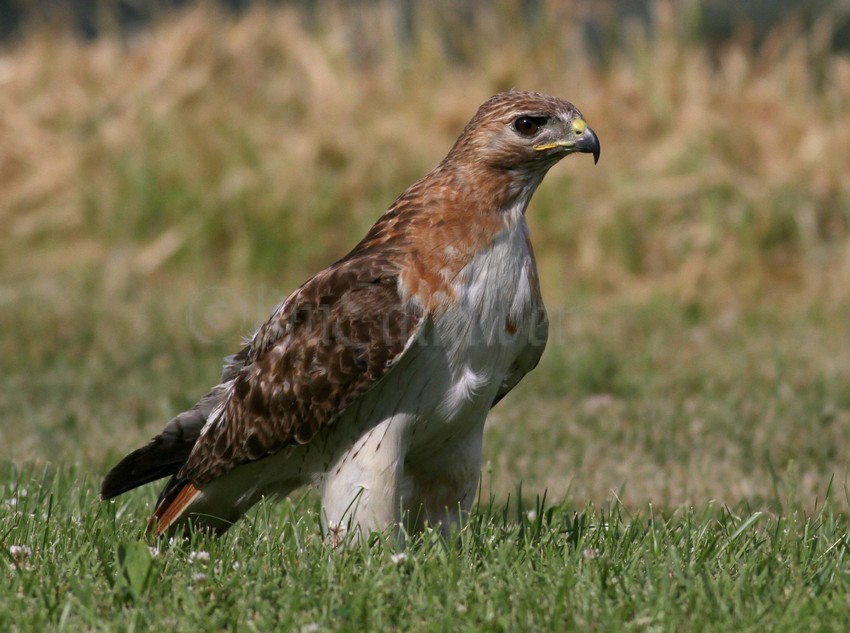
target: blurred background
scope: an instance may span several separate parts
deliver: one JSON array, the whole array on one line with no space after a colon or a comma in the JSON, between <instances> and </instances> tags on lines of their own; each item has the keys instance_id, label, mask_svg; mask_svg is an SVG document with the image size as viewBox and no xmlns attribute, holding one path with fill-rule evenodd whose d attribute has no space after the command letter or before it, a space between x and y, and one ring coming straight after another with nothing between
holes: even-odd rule
<instances>
[{"instance_id":1,"label":"blurred background","mask_svg":"<svg viewBox=\"0 0 850 633\"><path fill-rule=\"evenodd\" d=\"M522 481L524 494L602 503L614 494L628 505L737 504L765 507L835 503L846 509L850 421L850 9L848 1L591 0L224 2L0 0L0 460L17 465L81 463L96 479L115 459L146 440L218 380L220 364L292 288L345 253L404 189L438 163L481 101L510 87L548 92L575 102L600 138L604 152L597 167L585 156L571 157L552 170L531 203L529 217L553 330L541 366L490 415L482 493L504 499Z\"/></svg>"}]
</instances>

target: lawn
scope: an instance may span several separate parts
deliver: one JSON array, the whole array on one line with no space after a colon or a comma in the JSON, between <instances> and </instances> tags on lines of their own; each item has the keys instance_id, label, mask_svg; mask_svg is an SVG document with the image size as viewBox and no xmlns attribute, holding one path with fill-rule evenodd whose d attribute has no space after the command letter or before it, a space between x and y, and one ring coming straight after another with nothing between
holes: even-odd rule
<instances>
[{"instance_id":1,"label":"lawn","mask_svg":"<svg viewBox=\"0 0 850 633\"><path fill-rule=\"evenodd\" d=\"M35 29L0 51L0 434L0 551L8 560L0 588L0 629L5 630L464 630L845 630L850 618L848 548L850 404L850 60L829 51L830 23L822 20L807 31L785 24L753 50L744 36L722 47L706 48L668 2L654 4L652 39L627 29L604 62L587 59L570 3L550 2L522 29L511 2L462 24L444 10L423 10L412 42L401 41L389 6L377 4L353 14L336 5L316 24L290 8L255 7L234 18L205 6L158 18L147 32L81 42L68 33ZM288 291L350 248L401 191L437 163L481 101L511 86L554 93L576 102L602 141L602 158L570 157L547 175L528 212L552 329L542 363L489 417L479 503L461 531L447 542L430 533L410 539L404 549L386 537L354 548L331 550L320 538L315 497L309 491L280 505L262 504L220 541L198 535L188 544L139 540L157 491L151 486L103 504L96 499L99 479L118 458L147 439L217 380L222 361Z\"/></svg>"},{"instance_id":2,"label":"lawn","mask_svg":"<svg viewBox=\"0 0 850 633\"><path fill-rule=\"evenodd\" d=\"M0 520L0 533L10 546L0 618L3 630L282 630L289 631L358 630L531 631L568 630L683 630L752 631L844 630L850 579L846 517L821 509L808 516L797 510L781 515L740 506L735 510L711 504L664 513L650 506L634 513L614 499L602 506L536 503L529 505L481 503L454 539L428 532L410 541L404 551L376 535L371 544L333 550L319 537L316 507L306 498L262 508L219 540L197 535L189 542L141 542L138 535L151 494L138 492L118 501L99 504L91 474L71 466L58 470L5 470L2 489L7 509Z\"/></svg>"}]
</instances>

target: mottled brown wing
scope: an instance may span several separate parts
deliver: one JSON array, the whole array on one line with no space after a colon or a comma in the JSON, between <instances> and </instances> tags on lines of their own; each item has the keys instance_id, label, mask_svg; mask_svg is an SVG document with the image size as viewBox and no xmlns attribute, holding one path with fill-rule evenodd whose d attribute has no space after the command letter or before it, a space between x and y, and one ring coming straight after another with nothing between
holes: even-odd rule
<instances>
[{"instance_id":1,"label":"mottled brown wing","mask_svg":"<svg viewBox=\"0 0 850 633\"><path fill-rule=\"evenodd\" d=\"M328 426L351 404L375 385L397 361L424 324L423 311L403 303L399 295L397 273L391 264L367 257L344 260L313 278L291 295L256 335L245 363L235 374L219 414L213 414L177 478L201 486L238 465L263 458L290 444L308 442L324 427Z\"/></svg>"}]
</instances>

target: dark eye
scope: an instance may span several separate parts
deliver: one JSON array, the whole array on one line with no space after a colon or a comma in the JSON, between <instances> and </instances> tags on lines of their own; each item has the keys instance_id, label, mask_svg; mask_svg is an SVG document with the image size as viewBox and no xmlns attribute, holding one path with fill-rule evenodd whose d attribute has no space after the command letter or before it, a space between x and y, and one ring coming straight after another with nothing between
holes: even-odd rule
<instances>
[{"instance_id":1,"label":"dark eye","mask_svg":"<svg viewBox=\"0 0 850 633\"><path fill-rule=\"evenodd\" d=\"M530 137L537 133L539 128L546 123L546 118L524 115L516 119L514 123L514 127L521 135Z\"/></svg>"}]
</instances>

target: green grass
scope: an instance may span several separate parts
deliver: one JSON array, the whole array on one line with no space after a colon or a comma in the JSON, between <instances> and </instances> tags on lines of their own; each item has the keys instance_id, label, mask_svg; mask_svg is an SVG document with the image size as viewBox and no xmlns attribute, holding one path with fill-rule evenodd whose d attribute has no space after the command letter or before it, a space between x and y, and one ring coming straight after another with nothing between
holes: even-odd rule
<instances>
[{"instance_id":1,"label":"green grass","mask_svg":"<svg viewBox=\"0 0 850 633\"><path fill-rule=\"evenodd\" d=\"M147 491L108 503L96 502L96 480L77 467L43 471L5 467L0 475L0 498L4 507L0 520L5 570L0 591L0 626L4 630L155 630L428 631L681 630L752 631L846 630L847 596L850 592L850 550L846 518L822 507L808 515L799 510L779 516L741 506L734 509L708 504L664 514L650 507L632 512L614 500L602 506L490 504L477 507L456 537L445 540L430 532L410 541L403 555L391 539L376 536L370 544L332 550L317 536L317 514L311 497L279 506L263 505L221 540L194 535L189 542L139 541Z\"/></svg>"}]
</instances>

